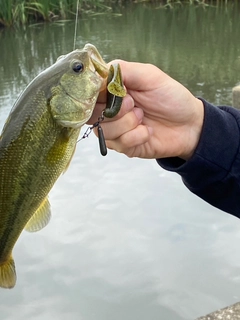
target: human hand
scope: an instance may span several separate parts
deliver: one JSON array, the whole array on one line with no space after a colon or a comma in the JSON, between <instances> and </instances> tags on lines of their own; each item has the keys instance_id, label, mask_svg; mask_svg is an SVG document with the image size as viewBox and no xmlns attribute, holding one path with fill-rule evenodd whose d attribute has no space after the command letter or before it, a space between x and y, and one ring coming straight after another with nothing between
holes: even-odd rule
<instances>
[{"instance_id":1,"label":"human hand","mask_svg":"<svg viewBox=\"0 0 240 320\"><path fill-rule=\"evenodd\" d=\"M105 136L107 147L125 154L130 157L151 158L179 157L186 160L190 158L194 151L198 143L202 128L204 114L204 110L202 101L196 98L182 85L170 77L154 65L117 60L112 63L118 62L121 66L123 81L128 93L124 99L121 109L118 115L111 119L106 118L101 124ZM101 94L89 123L95 123L105 106L106 100L105 95Z\"/></svg>"}]
</instances>

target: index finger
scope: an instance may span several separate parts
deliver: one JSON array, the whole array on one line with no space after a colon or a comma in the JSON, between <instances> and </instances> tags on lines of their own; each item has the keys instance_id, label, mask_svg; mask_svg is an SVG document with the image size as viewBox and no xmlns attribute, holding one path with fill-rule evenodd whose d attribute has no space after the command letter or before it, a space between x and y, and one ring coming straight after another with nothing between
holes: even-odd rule
<instances>
[{"instance_id":1,"label":"index finger","mask_svg":"<svg viewBox=\"0 0 240 320\"><path fill-rule=\"evenodd\" d=\"M118 114L112 118L104 118L104 121L114 121L119 119L134 108L134 101L132 97L128 94L123 98L122 106ZM102 113L106 106L105 103L97 103L93 111L91 118L89 119L87 123L90 124L92 124L98 121L98 119L102 114Z\"/></svg>"},{"instance_id":2,"label":"index finger","mask_svg":"<svg viewBox=\"0 0 240 320\"><path fill-rule=\"evenodd\" d=\"M110 62L110 64L114 63L118 63L120 66L124 84L128 90L145 91L152 90L159 86L159 81L163 80L165 73L155 66L151 64L140 63L134 62L130 62L123 60L114 60Z\"/></svg>"}]
</instances>

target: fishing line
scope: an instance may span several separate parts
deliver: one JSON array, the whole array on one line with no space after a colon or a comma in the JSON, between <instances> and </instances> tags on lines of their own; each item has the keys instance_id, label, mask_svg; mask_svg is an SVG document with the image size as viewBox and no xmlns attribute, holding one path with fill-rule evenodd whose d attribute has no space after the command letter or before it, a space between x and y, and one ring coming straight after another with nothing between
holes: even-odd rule
<instances>
[{"instance_id":1,"label":"fishing line","mask_svg":"<svg viewBox=\"0 0 240 320\"><path fill-rule=\"evenodd\" d=\"M77 142L77 143L82 140L88 137L92 131L93 129L97 127L99 144L100 151L103 156L107 155L107 149L103 131L101 126L100 124L104 119L103 113L98 119L98 121L94 123L90 128L89 126L83 135ZM73 50L75 50L76 44L77 31L78 21L79 4L79 0L77 0L76 8L75 27L74 33Z\"/></svg>"},{"instance_id":2,"label":"fishing line","mask_svg":"<svg viewBox=\"0 0 240 320\"><path fill-rule=\"evenodd\" d=\"M76 42L77 31L78 21L78 12L79 4L79 0L77 0L76 9L75 25L74 38L73 46L73 50L75 50Z\"/></svg>"}]
</instances>

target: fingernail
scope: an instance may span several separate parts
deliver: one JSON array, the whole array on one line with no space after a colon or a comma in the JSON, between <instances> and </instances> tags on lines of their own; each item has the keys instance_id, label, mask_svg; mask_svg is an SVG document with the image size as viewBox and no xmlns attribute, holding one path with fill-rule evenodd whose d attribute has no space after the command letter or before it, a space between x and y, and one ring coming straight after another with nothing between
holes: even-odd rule
<instances>
[{"instance_id":1,"label":"fingernail","mask_svg":"<svg viewBox=\"0 0 240 320\"><path fill-rule=\"evenodd\" d=\"M139 121L140 123L142 121L143 115L143 110L139 108L135 107L134 108L133 110L135 114Z\"/></svg>"},{"instance_id":2,"label":"fingernail","mask_svg":"<svg viewBox=\"0 0 240 320\"><path fill-rule=\"evenodd\" d=\"M126 110L129 111L132 109L133 109L134 105L134 101L132 97L131 96L127 94L125 98L124 96L124 103L126 106Z\"/></svg>"}]
</instances>

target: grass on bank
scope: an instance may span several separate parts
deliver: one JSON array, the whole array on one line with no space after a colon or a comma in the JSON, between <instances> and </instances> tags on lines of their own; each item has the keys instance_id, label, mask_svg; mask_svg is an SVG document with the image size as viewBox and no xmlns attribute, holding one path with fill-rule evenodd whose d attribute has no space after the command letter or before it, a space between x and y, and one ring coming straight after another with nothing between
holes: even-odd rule
<instances>
[{"instance_id":1,"label":"grass on bank","mask_svg":"<svg viewBox=\"0 0 240 320\"><path fill-rule=\"evenodd\" d=\"M60 19L73 18L76 14L77 0L14 0L0 0L0 26L5 27L16 25L24 25L31 22L50 21ZM107 9L107 2L111 2L113 1L89 0L79 0L78 9L79 7L79 12L84 11L90 10L90 9L94 10Z\"/></svg>"},{"instance_id":2,"label":"grass on bank","mask_svg":"<svg viewBox=\"0 0 240 320\"><path fill-rule=\"evenodd\" d=\"M7 27L15 25L24 25L31 22L50 21L61 19L73 18L76 14L77 2L78 0L0 0L0 27ZM209 4L220 5L236 1L236 0L184 0L136 0L132 1L126 0L79 0L78 7L79 9L79 13L91 10L100 11L111 11L112 6L118 5L120 7L132 2L136 3L145 2L157 4L164 8L170 7L171 9L174 5L185 4L198 4L205 5Z\"/></svg>"}]
</instances>

